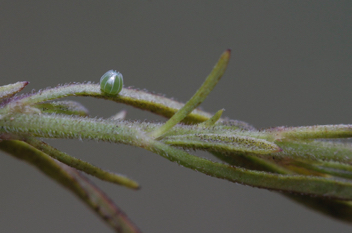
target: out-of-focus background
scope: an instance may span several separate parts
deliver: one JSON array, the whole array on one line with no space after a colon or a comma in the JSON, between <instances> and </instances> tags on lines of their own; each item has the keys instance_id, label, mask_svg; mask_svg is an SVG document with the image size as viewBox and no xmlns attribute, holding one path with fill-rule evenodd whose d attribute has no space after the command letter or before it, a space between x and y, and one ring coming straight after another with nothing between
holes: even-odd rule
<instances>
[{"instance_id":1,"label":"out-of-focus background","mask_svg":"<svg viewBox=\"0 0 352 233\"><path fill-rule=\"evenodd\" d=\"M36 90L69 82L98 81L107 70L115 69L123 73L126 85L166 94L183 102L190 98L210 71L220 55L226 49L231 48L233 53L229 66L222 80L202 105L203 109L213 112L225 107L225 116L246 121L259 128L284 125L295 126L303 125L352 123L351 97L352 53L351 13L352 1L162 1L158 0L108 1L10 1L1 0L0 5L0 85L26 80L31 82L25 91ZM351 232L350 226L319 214L289 200L275 192L239 185L209 177L179 166L145 150L116 144L89 142L81 142L77 140L47 140L50 144L70 154L112 171L128 175L142 184L142 190L133 191L92 178L129 216L145 232L272 232ZM70 193L28 165L5 154L0 153L0 232L111 232L107 226ZM128 109L128 119L165 120L157 116L119 104L90 98L75 98L88 107L92 116L108 117L123 109ZM204 153L196 154L200 156L208 156Z\"/></svg>"}]
</instances>

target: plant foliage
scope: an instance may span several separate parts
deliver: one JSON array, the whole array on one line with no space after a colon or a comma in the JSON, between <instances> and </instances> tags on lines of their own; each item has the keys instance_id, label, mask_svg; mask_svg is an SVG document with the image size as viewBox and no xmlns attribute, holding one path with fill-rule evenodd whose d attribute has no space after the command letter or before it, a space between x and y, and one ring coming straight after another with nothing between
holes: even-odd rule
<instances>
[{"instance_id":1,"label":"plant foliage","mask_svg":"<svg viewBox=\"0 0 352 233\"><path fill-rule=\"evenodd\" d=\"M73 192L117 232L141 232L114 203L97 187L90 182L81 172L94 176L100 179L134 189L139 189L138 183L124 176L106 171L84 161L75 158L52 147L37 138L64 138L87 139L125 144L142 148L153 152L169 160L207 175L255 187L279 191L293 200L335 218L352 223L352 146L349 142L344 143L335 140L352 137L352 125L323 125L303 127L281 127L259 130L244 122L221 118L223 110L219 110L215 115L196 109L213 89L224 73L230 58L230 50L226 50L200 88L187 103L183 104L165 97L129 88L123 88L119 94L114 96L101 92L99 84L85 83L73 83L43 90L31 94L17 95L29 82L20 82L0 87L0 149L15 157L30 163L47 175ZM108 119L89 118L86 108L79 103L72 101L62 101L56 100L69 96L83 96L99 98L126 104L169 118L165 124L124 120L126 113L122 112ZM188 149L208 151L224 163L215 162L189 154Z\"/></svg>"}]
</instances>

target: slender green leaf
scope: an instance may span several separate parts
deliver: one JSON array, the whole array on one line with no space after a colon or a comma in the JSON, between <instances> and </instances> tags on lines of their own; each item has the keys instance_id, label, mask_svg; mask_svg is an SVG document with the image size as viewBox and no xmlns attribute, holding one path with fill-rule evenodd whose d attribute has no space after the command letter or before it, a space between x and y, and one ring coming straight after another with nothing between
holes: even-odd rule
<instances>
[{"instance_id":1,"label":"slender green leaf","mask_svg":"<svg viewBox=\"0 0 352 233\"><path fill-rule=\"evenodd\" d=\"M71 167L75 168L84 172L88 174L96 177L102 180L125 186L126 187L134 189L138 189L139 187L138 183L124 176L103 170L93 165L79 159L73 157L52 147L49 145L33 137L27 136L22 136L21 139L32 146L41 151L45 153L55 159Z\"/></svg>"},{"instance_id":2,"label":"slender green leaf","mask_svg":"<svg viewBox=\"0 0 352 233\"><path fill-rule=\"evenodd\" d=\"M0 142L0 149L12 155L17 158L25 161L33 165L47 175L71 191L80 199L84 202L118 233L136 233L140 232L139 230L116 205L97 187L76 170L61 163L53 159L49 156L24 142L12 140L4 140Z\"/></svg>"},{"instance_id":3,"label":"slender green leaf","mask_svg":"<svg viewBox=\"0 0 352 233\"><path fill-rule=\"evenodd\" d=\"M73 101L54 101L56 102L44 103L40 103L33 106L37 108L43 113L47 113L45 114L52 113L70 115L84 116L88 116L88 110L81 104L77 102Z\"/></svg>"},{"instance_id":4,"label":"slender green leaf","mask_svg":"<svg viewBox=\"0 0 352 233\"><path fill-rule=\"evenodd\" d=\"M206 121L202 123L198 124L198 126L203 127L209 127L214 125L221 117L224 110L225 109L222 109L220 110L214 114L211 118Z\"/></svg>"},{"instance_id":5,"label":"slender green leaf","mask_svg":"<svg viewBox=\"0 0 352 233\"><path fill-rule=\"evenodd\" d=\"M322 160L340 162L352 164L352 148L351 144L345 143L325 141L288 141L284 140L282 141L278 141L275 143L283 149L279 156L283 157L300 158L313 160Z\"/></svg>"},{"instance_id":6,"label":"slender green leaf","mask_svg":"<svg viewBox=\"0 0 352 233\"><path fill-rule=\"evenodd\" d=\"M258 171L249 170L214 162L191 155L184 151L164 144L160 142L151 140L143 144L147 145L145 148L158 154L171 161L175 161L181 165L214 177L228 180L234 182L256 187L282 191L284 192L302 194L344 200L352 200L352 183L343 181L338 181L319 177L296 175L281 175Z\"/></svg>"},{"instance_id":7,"label":"slender green leaf","mask_svg":"<svg viewBox=\"0 0 352 233\"><path fill-rule=\"evenodd\" d=\"M332 176L344 178L348 179L352 179L352 165L339 163L340 162L322 161L314 161L300 160L296 160L292 159L292 161L288 164L291 166L295 166L298 168L303 168L323 174L331 175Z\"/></svg>"},{"instance_id":8,"label":"slender green leaf","mask_svg":"<svg viewBox=\"0 0 352 233\"><path fill-rule=\"evenodd\" d=\"M198 133L196 134L191 134L175 136L169 136L161 140L164 142L164 143L185 148L189 148L207 150L216 151L225 153L228 152L230 153L235 151L250 152L260 154L265 154L278 152L282 149L275 144L265 140L251 137L231 134L204 134Z\"/></svg>"},{"instance_id":9,"label":"slender green leaf","mask_svg":"<svg viewBox=\"0 0 352 233\"><path fill-rule=\"evenodd\" d=\"M224 73L227 67L230 57L230 50L226 50L221 56L219 60L200 88L197 91L187 103L178 111L164 124L150 133L150 137L157 138L161 136L174 126L180 122L189 114L202 103L205 99L210 93L219 81Z\"/></svg>"},{"instance_id":10,"label":"slender green leaf","mask_svg":"<svg viewBox=\"0 0 352 233\"><path fill-rule=\"evenodd\" d=\"M275 127L266 131L272 133L277 140L282 140L295 139L297 140L302 139L306 139L329 138L341 138L352 137L352 125L339 124L341 125L319 125L313 126L291 127Z\"/></svg>"},{"instance_id":11,"label":"slender green leaf","mask_svg":"<svg viewBox=\"0 0 352 233\"><path fill-rule=\"evenodd\" d=\"M25 81L21 81L23 82L18 82L16 83L3 86L0 86L0 100L6 98L10 97L14 95L19 92L25 88L25 86L29 84L29 82Z\"/></svg>"}]
</instances>

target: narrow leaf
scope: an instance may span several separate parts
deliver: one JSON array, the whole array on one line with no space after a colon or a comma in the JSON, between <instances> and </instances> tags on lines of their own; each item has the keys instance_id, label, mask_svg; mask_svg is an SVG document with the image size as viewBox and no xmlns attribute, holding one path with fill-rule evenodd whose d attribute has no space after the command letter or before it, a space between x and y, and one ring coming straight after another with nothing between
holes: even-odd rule
<instances>
[{"instance_id":1,"label":"narrow leaf","mask_svg":"<svg viewBox=\"0 0 352 233\"><path fill-rule=\"evenodd\" d=\"M228 180L234 182L256 187L282 191L285 192L310 195L314 196L327 197L335 199L348 200L352 200L352 183L343 181L339 181L318 177L295 175L278 175L265 172L249 170L214 162L191 155L184 151L167 145L157 141L152 141L150 140L145 148L160 155L169 160L177 162L181 165L214 177Z\"/></svg>"},{"instance_id":2,"label":"narrow leaf","mask_svg":"<svg viewBox=\"0 0 352 233\"><path fill-rule=\"evenodd\" d=\"M54 101L56 102L44 103L40 103L33 106L37 108L43 113L52 113L70 115L84 116L88 116L88 110L81 104L77 102L73 101Z\"/></svg>"},{"instance_id":3,"label":"narrow leaf","mask_svg":"<svg viewBox=\"0 0 352 233\"><path fill-rule=\"evenodd\" d=\"M16 83L3 86L0 86L0 100L4 98L7 98L12 96L19 92L25 88L25 86L29 84L29 82L25 81L21 81L23 82L18 82Z\"/></svg>"},{"instance_id":4,"label":"narrow leaf","mask_svg":"<svg viewBox=\"0 0 352 233\"><path fill-rule=\"evenodd\" d=\"M322 160L340 162L352 164L352 146L349 144L339 142L321 141L289 141L283 140L285 141L278 141L275 143L283 149L279 156L285 157L296 158L315 160Z\"/></svg>"},{"instance_id":5,"label":"narrow leaf","mask_svg":"<svg viewBox=\"0 0 352 233\"><path fill-rule=\"evenodd\" d=\"M213 89L216 85L224 73L228 64L230 57L230 50L228 50L223 53L218 62L215 66L202 85L187 103L177 112L163 125L159 128L150 133L150 137L157 138L161 136L174 126L180 122L190 113L201 104Z\"/></svg>"},{"instance_id":6,"label":"narrow leaf","mask_svg":"<svg viewBox=\"0 0 352 233\"><path fill-rule=\"evenodd\" d=\"M27 144L24 142L12 140L4 140L0 142L0 149L12 155L17 158L25 161L33 165L50 177L73 192L76 196L84 202L118 233L136 233L140 232L139 230L116 205L97 187L76 170L61 163L53 159L44 153Z\"/></svg>"},{"instance_id":7,"label":"narrow leaf","mask_svg":"<svg viewBox=\"0 0 352 233\"><path fill-rule=\"evenodd\" d=\"M267 130L267 132L271 132L277 140L298 139L306 139L329 138L343 138L352 137L352 125L339 124L341 125L323 125L295 127L277 127Z\"/></svg>"},{"instance_id":8,"label":"narrow leaf","mask_svg":"<svg viewBox=\"0 0 352 233\"><path fill-rule=\"evenodd\" d=\"M279 152L282 150L275 144L262 139L255 138L246 136L242 136L231 134L223 135L225 134L203 134L199 133L197 134L192 134L176 136L169 136L161 140L166 143L174 146L178 146L186 148L190 148L223 152L225 153L228 152L230 153L235 151L250 152L260 154L265 154Z\"/></svg>"},{"instance_id":9,"label":"narrow leaf","mask_svg":"<svg viewBox=\"0 0 352 233\"><path fill-rule=\"evenodd\" d=\"M22 140L39 150L45 153L55 159L71 167L75 168L84 172L88 174L96 177L102 180L125 186L126 187L134 189L138 189L139 187L138 183L124 176L106 171L99 168L93 165L79 159L73 157L52 147L44 142L40 141L33 137L27 136L22 136Z\"/></svg>"},{"instance_id":10,"label":"narrow leaf","mask_svg":"<svg viewBox=\"0 0 352 233\"><path fill-rule=\"evenodd\" d=\"M303 168L323 174L327 174L331 176L339 177L348 179L352 179L352 166L347 164L343 164L338 162L315 161L298 160L295 160L291 159L293 160L288 164L291 166L295 166L298 168Z\"/></svg>"},{"instance_id":11,"label":"narrow leaf","mask_svg":"<svg viewBox=\"0 0 352 233\"><path fill-rule=\"evenodd\" d=\"M203 127L209 127L214 125L221 117L224 110L225 109L222 109L220 110L214 114L211 118L206 121L202 123L198 124L198 126Z\"/></svg>"}]
</instances>

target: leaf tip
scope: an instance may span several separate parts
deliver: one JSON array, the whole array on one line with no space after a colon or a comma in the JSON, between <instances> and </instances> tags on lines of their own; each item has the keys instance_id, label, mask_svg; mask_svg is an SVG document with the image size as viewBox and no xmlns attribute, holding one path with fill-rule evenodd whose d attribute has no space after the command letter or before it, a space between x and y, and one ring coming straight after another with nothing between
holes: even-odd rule
<instances>
[{"instance_id":1,"label":"leaf tip","mask_svg":"<svg viewBox=\"0 0 352 233\"><path fill-rule=\"evenodd\" d=\"M231 49L227 49L227 51L226 49L222 56L227 59L229 59L231 55Z\"/></svg>"}]
</instances>

